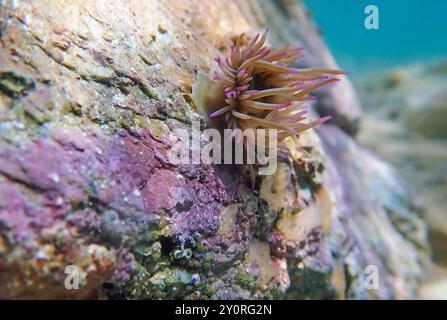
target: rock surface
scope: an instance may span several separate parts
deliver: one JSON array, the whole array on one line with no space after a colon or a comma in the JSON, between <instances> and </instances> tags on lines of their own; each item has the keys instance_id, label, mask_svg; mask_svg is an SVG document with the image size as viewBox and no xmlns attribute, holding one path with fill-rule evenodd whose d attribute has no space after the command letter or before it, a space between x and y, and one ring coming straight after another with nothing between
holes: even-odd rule
<instances>
[{"instance_id":1,"label":"rock surface","mask_svg":"<svg viewBox=\"0 0 447 320\"><path fill-rule=\"evenodd\" d=\"M0 21L0 298L226 299L297 298L408 298L415 294L427 252L424 223L411 193L391 167L358 145L354 139L341 131L355 132L361 110L349 80L320 93L322 104L316 109L336 115L334 124L287 140L276 174L258 179L255 191L245 186L235 171L224 166L194 165L171 165L166 153L178 139L174 129L190 129L191 121L198 120L207 125L190 104L189 92L199 70L208 70L216 56L229 45L231 36L271 27L273 42L302 43L308 50L308 66L335 66L334 61L300 4L289 1L136 1L92 1L73 0L66 3L38 0L30 2L3 1ZM65 289L65 268L69 265L78 267L81 279L78 291ZM367 289L365 268L372 265L378 270L379 288Z\"/></svg>"},{"instance_id":2,"label":"rock surface","mask_svg":"<svg viewBox=\"0 0 447 320\"><path fill-rule=\"evenodd\" d=\"M447 254L445 244L447 240L447 180L446 176L447 168L447 131L445 125L447 118L447 94L445 90L447 83L447 64L445 60L423 64L415 64L388 71L380 72L365 79L361 78L357 81L360 93L365 103L365 111L368 116L364 118L359 135L359 140L396 166L424 203L424 214L430 228L429 237L435 264L427 277L428 285L432 286L431 282L442 283L447 276ZM422 296L426 297L428 292L433 292L437 294L438 290L423 290ZM442 297L447 299L447 292Z\"/></svg>"}]
</instances>

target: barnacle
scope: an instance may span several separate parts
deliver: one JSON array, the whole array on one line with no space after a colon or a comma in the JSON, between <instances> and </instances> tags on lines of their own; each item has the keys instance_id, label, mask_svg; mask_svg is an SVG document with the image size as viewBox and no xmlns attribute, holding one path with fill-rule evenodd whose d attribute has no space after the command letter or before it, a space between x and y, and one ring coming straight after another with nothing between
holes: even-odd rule
<instances>
[{"instance_id":1,"label":"barnacle","mask_svg":"<svg viewBox=\"0 0 447 320\"><path fill-rule=\"evenodd\" d=\"M215 59L218 69L213 73L214 89L205 88L208 99L204 102L206 111L213 110L207 114L210 119L218 122L226 129L277 129L278 142L291 135L297 135L328 120L331 117L326 117L313 121L305 123L306 115L305 104L315 98L309 94L322 86L340 80L333 75L346 74L342 71L318 68L306 69L293 68L288 66L303 55L303 48L291 48L287 45L277 48L272 48L265 45L268 29L261 34L257 34L252 40L243 34L234 38L228 57ZM263 148L267 145L260 146L256 141L247 141L247 136L241 142L245 144L251 143ZM254 176L254 169L249 166L253 182ZM213 90L218 93L212 95ZM239 143L236 136L235 141Z\"/></svg>"}]
</instances>

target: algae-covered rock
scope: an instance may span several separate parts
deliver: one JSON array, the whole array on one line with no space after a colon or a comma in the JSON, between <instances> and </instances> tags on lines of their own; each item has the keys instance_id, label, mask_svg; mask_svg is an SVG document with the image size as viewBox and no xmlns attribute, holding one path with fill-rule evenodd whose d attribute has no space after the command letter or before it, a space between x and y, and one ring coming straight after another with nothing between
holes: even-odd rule
<instances>
[{"instance_id":1,"label":"algae-covered rock","mask_svg":"<svg viewBox=\"0 0 447 320\"><path fill-rule=\"evenodd\" d=\"M359 134L359 140L394 165L413 188L418 199L423 202L424 216L430 228L429 239L433 252L433 259L436 264L427 275L427 285L430 289L423 289L421 295L426 298L432 293L435 298L445 297L445 293L441 296L435 288L436 284L442 283L447 275L447 256L445 245L447 238L447 181L446 177L447 167L446 119L447 113L447 95L445 90L447 83L446 60L428 62L424 64L413 64L393 70L383 71L358 80L360 93L365 100L366 116Z\"/></svg>"},{"instance_id":2,"label":"algae-covered rock","mask_svg":"<svg viewBox=\"0 0 447 320\"><path fill-rule=\"evenodd\" d=\"M412 196L392 169L360 147L353 138L341 132L356 132L361 109L348 79L320 94L319 111L335 116L334 127L325 127L285 140L275 175L257 178L255 189L248 188L234 167L199 164L172 164L167 153L182 139L179 129L191 132L191 124L196 121L205 129L207 122L191 101L191 89L200 71L208 72L217 56L231 44L231 37L244 32L251 33L270 26L273 42L303 43L308 53L303 66L337 67L301 4L288 1L219 1L165 0L98 1L74 0L66 2L30 1L2 1L0 55L0 298L210 299L319 298L410 298L417 286L426 252L425 228L412 201ZM365 267L375 265L379 273L379 289L365 285ZM78 290L65 284L71 270L77 270L80 282ZM282 21L287 21L287 29L281 28Z\"/></svg>"}]
</instances>

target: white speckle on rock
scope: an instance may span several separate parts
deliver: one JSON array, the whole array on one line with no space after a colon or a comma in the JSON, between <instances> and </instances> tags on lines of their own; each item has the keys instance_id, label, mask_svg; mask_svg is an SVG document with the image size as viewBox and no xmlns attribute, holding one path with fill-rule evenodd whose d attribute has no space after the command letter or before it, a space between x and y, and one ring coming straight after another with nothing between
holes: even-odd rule
<instances>
[{"instance_id":1,"label":"white speckle on rock","mask_svg":"<svg viewBox=\"0 0 447 320\"><path fill-rule=\"evenodd\" d=\"M96 272L97 270L96 266L92 265L91 265L87 267L86 271L89 273Z\"/></svg>"},{"instance_id":2,"label":"white speckle on rock","mask_svg":"<svg viewBox=\"0 0 447 320\"><path fill-rule=\"evenodd\" d=\"M38 250L35 255L35 258L38 260L48 260L48 257L46 253L42 250Z\"/></svg>"},{"instance_id":3,"label":"white speckle on rock","mask_svg":"<svg viewBox=\"0 0 447 320\"><path fill-rule=\"evenodd\" d=\"M57 206L61 206L63 203L64 202L62 197L57 197L56 202L55 202Z\"/></svg>"},{"instance_id":4,"label":"white speckle on rock","mask_svg":"<svg viewBox=\"0 0 447 320\"><path fill-rule=\"evenodd\" d=\"M55 183L59 183L60 181L60 177L55 173L51 173L49 176L50 179Z\"/></svg>"}]
</instances>

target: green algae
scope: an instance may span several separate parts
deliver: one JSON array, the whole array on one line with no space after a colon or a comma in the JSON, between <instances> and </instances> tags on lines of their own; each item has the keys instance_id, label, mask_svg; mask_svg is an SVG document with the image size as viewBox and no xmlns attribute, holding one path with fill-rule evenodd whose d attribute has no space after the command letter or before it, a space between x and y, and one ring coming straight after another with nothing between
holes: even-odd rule
<instances>
[{"instance_id":1,"label":"green algae","mask_svg":"<svg viewBox=\"0 0 447 320\"><path fill-rule=\"evenodd\" d=\"M15 98L25 94L30 89L34 88L34 83L26 78L16 74L13 72L6 71L8 72L0 72L0 90L9 96Z\"/></svg>"}]
</instances>

